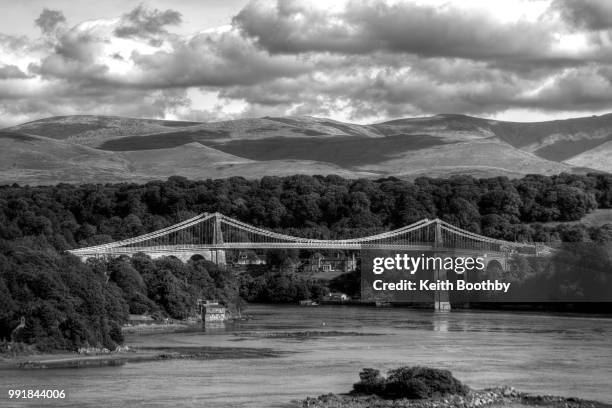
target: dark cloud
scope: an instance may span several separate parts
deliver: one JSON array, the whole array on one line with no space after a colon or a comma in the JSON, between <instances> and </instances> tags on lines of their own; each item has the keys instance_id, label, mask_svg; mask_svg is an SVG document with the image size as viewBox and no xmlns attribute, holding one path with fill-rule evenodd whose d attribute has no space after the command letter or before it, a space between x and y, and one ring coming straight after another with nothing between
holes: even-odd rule
<instances>
[{"instance_id":1,"label":"dark cloud","mask_svg":"<svg viewBox=\"0 0 612 408\"><path fill-rule=\"evenodd\" d=\"M0 66L0 80L3 79L24 79L29 77L15 65L3 65L5 66Z\"/></svg>"},{"instance_id":2,"label":"dark cloud","mask_svg":"<svg viewBox=\"0 0 612 408\"><path fill-rule=\"evenodd\" d=\"M550 110L571 110L586 111L612 106L612 83L607 70L595 66L591 66L585 69L577 69L567 70L562 74L556 77L547 85L532 95L521 99L517 103L527 108L534 108Z\"/></svg>"},{"instance_id":3,"label":"dark cloud","mask_svg":"<svg viewBox=\"0 0 612 408\"><path fill-rule=\"evenodd\" d=\"M64 15L61 11L44 8L39 17L35 21L36 26L38 26L44 34L54 34L59 26L66 23L66 19Z\"/></svg>"},{"instance_id":4,"label":"dark cloud","mask_svg":"<svg viewBox=\"0 0 612 408\"><path fill-rule=\"evenodd\" d=\"M279 0L274 3L252 1L232 21L246 35L255 38L260 45L272 53L333 52L343 54L364 54L379 51L410 53L425 57L453 57L486 60L508 59L517 60L540 60L549 57L548 51L553 38L548 26L542 24L534 24L522 21L511 23L498 23L485 13L470 13L451 7L439 9L428 6L406 3L388 4L381 0L371 2L351 1L341 12L328 12L310 7L308 2L300 0Z\"/></svg>"},{"instance_id":5,"label":"dark cloud","mask_svg":"<svg viewBox=\"0 0 612 408\"><path fill-rule=\"evenodd\" d=\"M0 34L0 50L4 54L0 68L0 116L18 118L74 113L98 113L152 117L177 116L189 119L215 120L229 117L298 114L347 118L357 121L439 113L491 115L513 109L558 112L612 109L612 3L581 0L552 0L538 17L513 19L495 18L480 9L469 9L457 1L436 6L383 0L350 1L343 6L321 8L306 0L266 0L249 2L233 19L231 25L187 35L170 34L168 27L181 23L181 15L173 10L150 9L142 5L116 19L86 21L67 29L61 12L42 11L39 24L46 36L32 40ZM188 97L203 91L206 108ZM28 64L27 74L18 70Z\"/></svg>"},{"instance_id":6,"label":"dark cloud","mask_svg":"<svg viewBox=\"0 0 612 408\"><path fill-rule=\"evenodd\" d=\"M270 56L259 51L251 42L231 32L216 34L201 34L195 36L187 42L175 42L173 51L159 51L153 54L143 55L136 53L132 54L132 60L145 72L142 81L150 86L171 87L206 86L222 87L240 84L254 84L281 77L293 77L311 71L316 68L310 63L283 56Z\"/></svg>"},{"instance_id":7,"label":"dark cloud","mask_svg":"<svg viewBox=\"0 0 612 408\"><path fill-rule=\"evenodd\" d=\"M293 114L306 114L322 116L334 116L340 110L352 120L360 121L368 117L394 117L419 115L436 112L482 114L492 113L509 106L522 104L518 99L525 83L520 79L501 72L488 72L486 79L469 73L455 77L449 76L445 79L441 76L435 76L438 72L451 69L444 61L438 60L439 67L434 71L423 69L398 70L379 68L375 74L368 70L356 68L348 71L340 68L334 71L329 71L324 75L318 73L287 79L281 79L252 86L235 86L224 89L221 94L224 98L244 100L250 104L253 112L285 112L289 111ZM434 65L430 61L429 68Z\"/></svg>"},{"instance_id":8,"label":"dark cloud","mask_svg":"<svg viewBox=\"0 0 612 408\"><path fill-rule=\"evenodd\" d=\"M294 78L280 79L251 86L235 86L224 89L221 94L224 98L244 100L251 106L250 112L271 114L268 112L333 116L341 109L345 116L356 121L362 121L364 117L401 117L437 113L458 113L478 115L490 115L510 109L536 109L540 111L590 111L612 108L612 69L604 69L596 65L548 72L546 76L540 74L531 76L505 70L484 68L481 63L462 60L450 60L443 58L410 61L404 69L399 69L365 64L365 56L351 58L350 62L355 69L329 69L323 74L319 72Z\"/></svg>"},{"instance_id":9,"label":"dark cloud","mask_svg":"<svg viewBox=\"0 0 612 408\"><path fill-rule=\"evenodd\" d=\"M43 90L34 94L22 89L9 89L5 87L0 88L0 127L16 124L11 118L20 118L17 122L24 122L31 118L39 118L52 116L78 114L95 114L153 118L167 115L189 103L185 90L171 90L125 89L117 88L110 93L106 87L95 87L91 86L83 88L78 81L74 83L63 81L48 86Z\"/></svg>"},{"instance_id":10,"label":"dark cloud","mask_svg":"<svg viewBox=\"0 0 612 408\"><path fill-rule=\"evenodd\" d=\"M28 37L22 36L17 36L4 34L0 33L0 47L5 48L11 51L22 51L27 49L30 47L31 41Z\"/></svg>"},{"instance_id":11,"label":"dark cloud","mask_svg":"<svg viewBox=\"0 0 612 408\"><path fill-rule=\"evenodd\" d=\"M555 0L551 8L558 10L564 19L577 28L585 28L589 30L606 30L612 28L612 2L608 0Z\"/></svg>"},{"instance_id":12,"label":"dark cloud","mask_svg":"<svg viewBox=\"0 0 612 408\"><path fill-rule=\"evenodd\" d=\"M159 44L160 38L168 34L166 27L170 25L177 25L181 23L182 19L181 14L177 11L169 9L164 11L157 9L149 9L141 3L139 6L122 16L120 24L114 31L115 35L122 38L142 38L150 40L154 44Z\"/></svg>"},{"instance_id":13,"label":"dark cloud","mask_svg":"<svg viewBox=\"0 0 612 408\"><path fill-rule=\"evenodd\" d=\"M108 66L97 61L100 54L103 50L103 46L106 40L96 35L95 30L89 29L83 29L79 25L59 36L53 50L53 52L41 59L40 63L33 63L29 66L30 71L38 74L46 78L57 78L75 81L81 80L98 82L103 80L104 76L108 71Z\"/></svg>"}]
</instances>

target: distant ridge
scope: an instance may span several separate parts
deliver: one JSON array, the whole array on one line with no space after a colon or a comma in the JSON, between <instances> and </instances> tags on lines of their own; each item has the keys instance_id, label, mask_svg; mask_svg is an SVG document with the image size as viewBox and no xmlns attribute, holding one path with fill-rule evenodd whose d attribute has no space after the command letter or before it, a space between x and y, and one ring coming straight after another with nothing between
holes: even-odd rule
<instances>
[{"instance_id":1,"label":"distant ridge","mask_svg":"<svg viewBox=\"0 0 612 408\"><path fill-rule=\"evenodd\" d=\"M0 131L0 182L37 184L62 182L143 181L177 175L195 178L240 176L252 178L268 175L309 174L337 174L346 177L378 177L393 176L409 178L426 175L440 177L458 174L469 174L481 177L504 175L515 178L530 173L548 175L563 172L612 171L612 114L571 119L529 123L499 121L457 114L441 114L429 117L396 119L367 126L308 116L250 118L208 123L90 115L59 116L32 121Z\"/></svg>"}]
</instances>

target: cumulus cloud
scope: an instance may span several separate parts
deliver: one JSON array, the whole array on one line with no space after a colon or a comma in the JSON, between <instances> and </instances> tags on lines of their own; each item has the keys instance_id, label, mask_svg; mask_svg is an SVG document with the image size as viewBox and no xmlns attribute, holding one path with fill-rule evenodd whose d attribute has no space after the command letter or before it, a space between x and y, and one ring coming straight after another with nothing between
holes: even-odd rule
<instances>
[{"instance_id":1,"label":"cumulus cloud","mask_svg":"<svg viewBox=\"0 0 612 408\"><path fill-rule=\"evenodd\" d=\"M166 27L180 24L182 20L181 13L172 9L168 9L164 11L157 9L151 9L142 4L129 12L123 15L119 24L114 31L116 36L124 38L140 38L147 39L154 44L159 44L164 36L168 34Z\"/></svg>"},{"instance_id":2,"label":"cumulus cloud","mask_svg":"<svg viewBox=\"0 0 612 408\"><path fill-rule=\"evenodd\" d=\"M466 13L452 6L436 8L429 6L407 3L387 3L381 0L364 2L354 0L338 11L330 11L313 7L310 2L303 0L279 0L275 2L252 1L232 20L246 35L256 38L261 46L273 53L334 52L346 54L367 53L384 50L391 52L406 52L428 57L438 56L482 59L517 58L540 59L553 40L552 33L544 23L536 25L521 21L506 23L495 22L486 12Z\"/></svg>"},{"instance_id":3,"label":"cumulus cloud","mask_svg":"<svg viewBox=\"0 0 612 408\"><path fill-rule=\"evenodd\" d=\"M291 114L307 114L325 116L353 118L357 120L407 116L433 112L486 114L495 112L511 103L517 103L522 88L529 85L524 79L491 69L478 75L472 72L460 62L432 61L422 66L416 64L412 67L392 68L368 65L364 57L351 58L353 69L340 65L334 69L288 79L281 79L253 86L239 86L229 87L222 91L221 96L231 99L244 99L254 106L253 111L271 111L276 107L281 107ZM461 75L451 75L452 70L465 72Z\"/></svg>"},{"instance_id":4,"label":"cumulus cloud","mask_svg":"<svg viewBox=\"0 0 612 408\"><path fill-rule=\"evenodd\" d=\"M39 61L31 63L27 69L32 72L47 80L61 79L73 82L98 82L105 81L105 76L109 70L104 60L103 52L108 43L108 38L104 33L104 24L82 23L63 33L57 37L52 52L46 54Z\"/></svg>"},{"instance_id":5,"label":"cumulus cloud","mask_svg":"<svg viewBox=\"0 0 612 408\"><path fill-rule=\"evenodd\" d=\"M36 21L43 35L37 39L0 34L0 116L8 123L50 115L77 113L106 114L210 120L263 115L316 115L363 122L444 112L495 116L509 110L538 110L552 113L601 111L612 108L612 7L604 0L526 0L518 3L501 0L494 5L506 4L505 13L496 12L494 8L465 6L466 2L391 0L347 0L330 6L307 0L253 0L246 4L225 26L193 33L172 33L171 28L183 22L178 3L165 11L141 5L116 16L69 24L61 11L44 9Z\"/></svg>"},{"instance_id":6,"label":"cumulus cloud","mask_svg":"<svg viewBox=\"0 0 612 408\"><path fill-rule=\"evenodd\" d=\"M605 0L555 0L553 4L553 8L559 11L564 19L578 28L585 28L591 30L603 30L612 28L612 2Z\"/></svg>"},{"instance_id":7,"label":"cumulus cloud","mask_svg":"<svg viewBox=\"0 0 612 408\"><path fill-rule=\"evenodd\" d=\"M518 102L527 107L537 107L551 109L580 110L585 111L598 109L602 106L610 106L612 91L612 83L607 70L603 70L599 67L591 66L584 69L571 69L567 70L536 91L529 92Z\"/></svg>"},{"instance_id":8,"label":"cumulus cloud","mask_svg":"<svg viewBox=\"0 0 612 408\"><path fill-rule=\"evenodd\" d=\"M20 70L17 66L13 65L3 65L5 66L0 65L0 80L5 79L24 79L28 77L24 72Z\"/></svg>"},{"instance_id":9,"label":"cumulus cloud","mask_svg":"<svg viewBox=\"0 0 612 408\"><path fill-rule=\"evenodd\" d=\"M54 34L58 28L66 23L66 19L64 15L61 11L44 8L39 17L35 20L35 24L39 27L43 34Z\"/></svg>"},{"instance_id":10,"label":"cumulus cloud","mask_svg":"<svg viewBox=\"0 0 612 408\"><path fill-rule=\"evenodd\" d=\"M132 58L137 67L143 72L138 80L151 86L166 87L212 86L219 87L243 84L250 85L282 77L294 77L302 73L309 72L316 68L311 63L284 56L270 56L255 47L250 41L229 30L228 32L199 34L184 42L176 42L171 50L162 50L149 54L132 53Z\"/></svg>"}]
</instances>

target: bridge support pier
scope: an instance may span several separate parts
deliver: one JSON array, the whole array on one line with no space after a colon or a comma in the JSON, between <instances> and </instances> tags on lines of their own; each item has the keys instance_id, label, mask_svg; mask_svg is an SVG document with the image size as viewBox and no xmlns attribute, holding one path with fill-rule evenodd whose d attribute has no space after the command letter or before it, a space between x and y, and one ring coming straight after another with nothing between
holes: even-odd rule
<instances>
[{"instance_id":1,"label":"bridge support pier","mask_svg":"<svg viewBox=\"0 0 612 408\"><path fill-rule=\"evenodd\" d=\"M434 294L434 311L451 311L451 305L449 299L449 294L448 290L436 290ZM443 247L444 243L443 240L441 227L440 222L436 222L435 227L435 237L434 248L438 248ZM447 282L447 272L442 265L435 272L435 279L439 282Z\"/></svg>"},{"instance_id":2,"label":"bridge support pier","mask_svg":"<svg viewBox=\"0 0 612 408\"><path fill-rule=\"evenodd\" d=\"M444 302L436 301L435 308L434 310L437 312L443 312L450 311L451 309L451 307L450 302L446 301Z\"/></svg>"},{"instance_id":3,"label":"bridge support pier","mask_svg":"<svg viewBox=\"0 0 612 408\"><path fill-rule=\"evenodd\" d=\"M449 294L448 290L436 290L434 294L434 311L451 311L451 306L449 298ZM435 275L437 282L443 282L447 281L447 272L444 268L436 270Z\"/></svg>"},{"instance_id":4,"label":"bridge support pier","mask_svg":"<svg viewBox=\"0 0 612 408\"><path fill-rule=\"evenodd\" d=\"M226 255L225 250L213 250L215 251L211 251L211 261L218 265L219 266L225 266L226 264Z\"/></svg>"}]
</instances>

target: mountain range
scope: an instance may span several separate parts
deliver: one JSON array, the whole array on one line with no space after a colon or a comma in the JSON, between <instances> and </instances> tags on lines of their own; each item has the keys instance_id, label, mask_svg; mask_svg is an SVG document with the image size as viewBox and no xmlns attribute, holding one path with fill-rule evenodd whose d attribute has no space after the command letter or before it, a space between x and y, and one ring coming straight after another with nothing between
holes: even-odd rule
<instances>
[{"instance_id":1,"label":"mountain range","mask_svg":"<svg viewBox=\"0 0 612 408\"><path fill-rule=\"evenodd\" d=\"M128 181L139 182L179 175L194 179L240 176L250 178L272 175L313 174L335 174L350 178L377 178L391 176L410 178L421 176L444 177L457 174L468 174L479 177L500 176L519 177L526 174L584 173L591 171L612 172L612 114L571 119L531 123L507 122L453 114L442 114L429 117L401 119L366 126L307 116L291 117L268 117L207 123L143 119L93 115L51 117L0 130L0 183L36 184L110 182Z\"/></svg>"}]
</instances>

